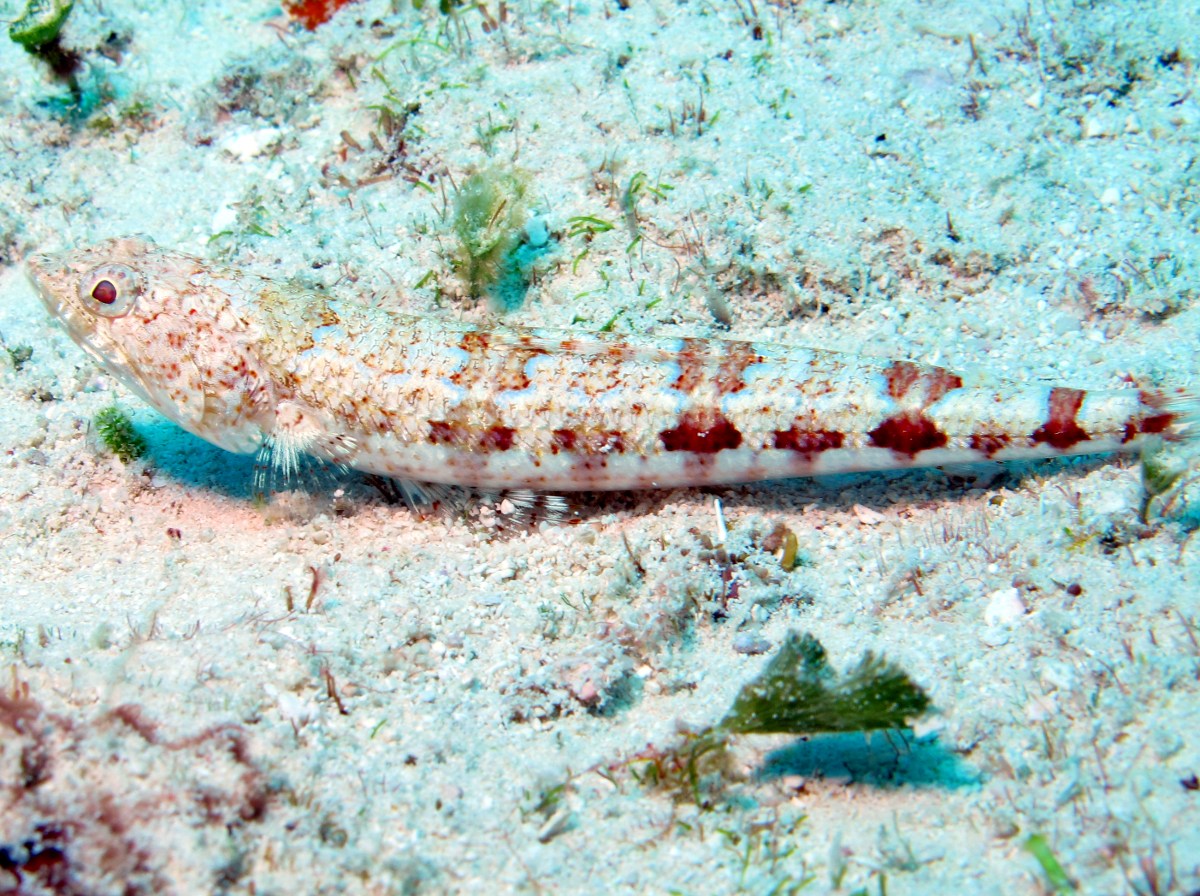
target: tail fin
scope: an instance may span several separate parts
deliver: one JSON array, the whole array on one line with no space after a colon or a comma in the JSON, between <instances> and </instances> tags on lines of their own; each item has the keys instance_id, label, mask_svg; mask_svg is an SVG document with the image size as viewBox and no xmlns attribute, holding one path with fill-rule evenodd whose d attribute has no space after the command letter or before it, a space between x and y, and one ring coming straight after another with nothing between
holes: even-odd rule
<instances>
[{"instance_id":1,"label":"tail fin","mask_svg":"<svg viewBox=\"0 0 1200 896\"><path fill-rule=\"evenodd\" d=\"M1183 388L1168 391L1142 391L1142 402L1149 412L1136 423L1137 433L1159 433L1165 440L1179 442L1200 439L1200 396Z\"/></svg>"}]
</instances>

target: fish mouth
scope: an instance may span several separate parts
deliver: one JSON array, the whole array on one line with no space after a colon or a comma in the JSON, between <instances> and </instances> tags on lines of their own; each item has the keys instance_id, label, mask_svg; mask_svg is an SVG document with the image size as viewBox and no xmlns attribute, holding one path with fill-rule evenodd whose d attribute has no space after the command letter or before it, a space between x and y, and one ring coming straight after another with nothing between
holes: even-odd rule
<instances>
[{"instance_id":1,"label":"fish mouth","mask_svg":"<svg viewBox=\"0 0 1200 896\"><path fill-rule=\"evenodd\" d=\"M60 313L61 303L50 283L49 271L53 265L53 257L42 254L30 254L24 260L27 276L35 292L51 314L56 315Z\"/></svg>"},{"instance_id":2,"label":"fish mouth","mask_svg":"<svg viewBox=\"0 0 1200 896\"><path fill-rule=\"evenodd\" d=\"M77 341L85 337L86 333L80 327L77 308L71 300L70 285L74 283L75 276L61 256L45 253L34 253L24 257L24 266L29 281L39 299L51 317L60 322Z\"/></svg>"}]
</instances>

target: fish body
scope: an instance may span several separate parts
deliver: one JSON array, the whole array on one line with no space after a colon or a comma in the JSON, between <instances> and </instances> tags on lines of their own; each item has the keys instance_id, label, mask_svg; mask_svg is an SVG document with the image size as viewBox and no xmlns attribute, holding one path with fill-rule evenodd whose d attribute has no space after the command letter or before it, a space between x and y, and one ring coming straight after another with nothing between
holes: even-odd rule
<instances>
[{"instance_id":1,"label":"fish body","mask_svg":"<svg viewBox=\"0 0 1200 896\"><path fill-rule=\"evenodd\" d=\"M392 311L359 301L316 293L132 239L114 239L85 250L26 259L32 281L46 307L101 366L186 430L227 450L244 453L270 448L286 470L304 453L364 471L407 480L488 488L560 491L651 488L744 482L802 476L1132 450L1151 437L1179 440L1194 435L1197 404L1187 393L1140 389L1086 390L1041 383L1014 383L927 365L754 341L647 337L475 324Z\"/></svg>"}]
</instances>

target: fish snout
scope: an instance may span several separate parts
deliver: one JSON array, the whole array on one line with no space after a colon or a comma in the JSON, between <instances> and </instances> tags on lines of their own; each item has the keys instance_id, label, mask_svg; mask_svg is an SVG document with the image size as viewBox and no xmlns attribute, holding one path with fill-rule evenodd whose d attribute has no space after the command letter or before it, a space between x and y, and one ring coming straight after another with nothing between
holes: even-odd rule
<instances>
[{"instance_id":1,"label":"fish snout","mask_svg":"<svg viewBox=\"0 0 1200 896\"><path fill-rule=\"evenodd\" d=\"M58 291L55 286L54 272L61 267L52 256L40 253L31 253L25 257L24 262L25 269L30 282L42 302L53 315L57 315L61 312L62 301Z\"/></svg>"}]
</instances>

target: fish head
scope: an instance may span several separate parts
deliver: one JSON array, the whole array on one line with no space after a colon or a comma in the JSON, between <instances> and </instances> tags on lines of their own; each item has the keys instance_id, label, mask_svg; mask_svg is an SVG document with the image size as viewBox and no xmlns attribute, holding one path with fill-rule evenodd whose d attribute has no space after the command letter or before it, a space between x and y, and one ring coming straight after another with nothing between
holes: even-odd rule
<instances>
[{"instance_id":1,"label":"fish head","mask_svg":"<svg viewBox=\"0 0 1200 896\"><path fill-rule=\"evenodd\" d=\"M24 261L35 290L48 312L61 323L75 342L108 372L166 416L189 431L221 447L242 453L255 450L263 439L263 423L274 411L270 379L253 355L251 327L239 312L227 278L217 277L204 260L161 249L151 242L134 238L116 238L85 248L54 254L30 254Z\"/></svg>"}]
</instances>

